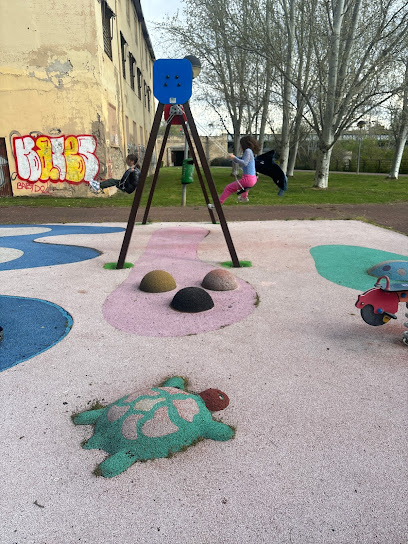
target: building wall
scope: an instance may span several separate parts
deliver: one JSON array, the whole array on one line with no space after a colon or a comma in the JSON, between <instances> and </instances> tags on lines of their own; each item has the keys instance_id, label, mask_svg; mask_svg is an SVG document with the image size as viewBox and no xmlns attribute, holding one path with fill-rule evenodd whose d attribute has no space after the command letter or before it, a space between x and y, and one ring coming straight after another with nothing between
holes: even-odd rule
<instances>
[{"instance_id":1,"label":"building wall","mask_svg":"<svg viewBox=\"0 0 408 544\"><path fill-rule=\"evenodd\" d=\"M154 58L139 2L135 0L110 0L110 8L116 16L110 20L112 59L105 53L102 18L105 0L84 0L71 11L65 0L55 0L45 13L44 4L17 0L0 0L0 49L3 53L0 60L0 137L5 139L14 196L50 194L65 196L91 196L88 182L96 177L121 177L125 167L125 158L128 152L146 144L145 139L150 130L154 114L153 95L150 96L150 112L144 92L152 88L152 66ZM134 56L136 65L141 69L142 93L139 99L137 85L132 90L128 56L129 52ZM120 31L127 42L125 72L123 77Z\"/></svg>"},{"instance_id":2,"label":"building wall","mask_svg":"<svg viewBox=\"0 0 408 544\"><path fill-rule=\"evenodd\" d=\"M227 150L227 135L225 134L218 136L199 136L208 162L209 164L214 158L222 157L226 158ZM185 139L184 135L172 135L168 137L165 148L163 158L163 166L172 166L177 165L177 159L185 149ZM160 149L162 144L163 138L161 135L158 139L157 144L158 149ZM196 153L195 146L194 149Z\"/></svg>"}]
</instances>

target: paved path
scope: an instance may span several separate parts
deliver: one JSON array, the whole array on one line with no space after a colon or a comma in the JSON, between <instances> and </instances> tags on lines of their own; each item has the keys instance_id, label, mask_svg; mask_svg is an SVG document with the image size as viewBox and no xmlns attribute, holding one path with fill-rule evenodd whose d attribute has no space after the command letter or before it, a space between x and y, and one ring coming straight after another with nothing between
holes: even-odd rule
<instances>
[{"instance_id":1,"label":"paved path","mask_svg":"<svg viewBox=\"0 0 408 544\"><path fill-rule=\"evenodd\" d=\"M325 219L363 219L408 235L408 201L386 205L370 204L352 205L344 204L340 205L280 206L253 206L244 204L239 206L225 206L224 211L227 221L255 221L304 219L308 220ZM40 208L22 207L18 206L8 207L1 207L0 201L0 223L57 223L94 222L127 222L129 214L129 208ZM165 222L178 221L189 222L198 222L210 220L208 210L203 206L198 207L183 207L150 208L149 221ZM141 221L143 216L144 208L139 209L137 220Z\"/></svg>"}]
</instances>

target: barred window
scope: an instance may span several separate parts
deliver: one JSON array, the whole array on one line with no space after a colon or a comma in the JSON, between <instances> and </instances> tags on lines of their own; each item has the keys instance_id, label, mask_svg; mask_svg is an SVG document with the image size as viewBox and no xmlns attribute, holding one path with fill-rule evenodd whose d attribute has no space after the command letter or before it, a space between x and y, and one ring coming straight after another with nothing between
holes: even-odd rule
<instances>
[{"instance_id":1,"label":"barred window","mask_svg":"<svg viewBox=\"0 0 408 544\"><path fill-rule=\"evenodd\" d=\"M112 40L111 19L115 17L115 15L105 0L101 1L102 21L103 33L104 51L112 61Z\"/></svg>"},{"instance_id":2,"label":"barred window","mask_svg":"<svg viewBox=\"0 0 408 544\"><path fill-rule=\"evenodd\" d=\"M140 69L138 67L137 69L137 78L138 92L138 96L140 100L142 97L142 74Z\"/></svg>"},{"instance_id":3,"label":"barred window","mask_svg":"<svg viewBox=\"0 0 408 544\"><path fill-rule=\"evenodd\" d=\"M136 61L132 53L129 53L129 58L130 78L130 85L132 90L135 90L135 72L134 67L136 63Z\"/></svg>"},{"instance_id":4,"label":"barred window","mask_svg":"<svg viewBox=\"0 0 408 544\"><path fill-rule=\"evenodd\" d=\"M122 31L120 34L121 48L121 52L122 70L122 74L125 79L126 79L126 55L125 51L127 43L123 36Z\"/></svg>"},{"instance_id":5,"label":"barred window","mask_svg":"<svg viewBox=\"0 0 408 544\"><path fill-rule=\"evenodd\" d=\"M147 88L147 107L149 112L150 112L151 104L151 90L149 86Z\"/></svg>"}]
</instances>

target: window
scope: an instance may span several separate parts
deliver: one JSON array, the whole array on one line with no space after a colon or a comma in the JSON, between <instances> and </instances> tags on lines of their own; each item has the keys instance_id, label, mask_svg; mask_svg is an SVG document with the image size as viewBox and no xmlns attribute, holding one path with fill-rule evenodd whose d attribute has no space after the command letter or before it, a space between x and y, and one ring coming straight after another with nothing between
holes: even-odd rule
<instances>
[{"instance_id":1,"label":"window","mask_svg":"<svg viewBox=\"0 0 408 544\"><path fill-rule=\"evenodd\" d=\"M122 74L125 79L126 79L126 54L125 52L127 44L126 40L124 38L122 33L120 33L121 49L122 70Z\"/></svg>"},{"instance_id":2,"label":"window","mask_svg":"<svg viewBox=\"0 0 408 544\"><path fill-rule=\"evenodd\" d=\"M147 92L146 90L147 96L147 107L149 112L150 112L151 102L151 90L149 86L147 86Z\"/></svg>"},{"instance_id":3,"label":"window","mask_svg":"<svg viewBox=\"0 0 408 544\"><path fill-rule=\"evenodd\" d=\"M136 61L132 54L133 53L129 53L129 58L130 78L130 85L132 90L135 90L135 72L134 68Z\"/></svg>"},{"instance_id":4,"label":"window","mask_svg":"<svg viewBox=\"0 0 408 544\"><path fill-rule=\"evenodd\" d=\"M137 70L137 77L138 95L139 99L143 98L142 97L141 95L142 87L142 74L140 69L138 67Z\"/></svg>"},{"instance_id":5,"label":"window","mask_svg":"<svg viewBox=\"0 0 408 544\"><path fill-rule=\"evenodd\" d=\"M147 105L147 85L145 81L144 82L144 107L148 106Z\"/></svg>"},{"instance_id":6,"label":"window","mask_svg":"<svg viewBox=\"0 0 408 544\"><path fill-rule=\"evenodd\" d=\"M111 19L115 17L114 12L110 8L105 0L101 1L102 19L103 35L104 47L104 51L112 61L112 40Z\"/></svg>"}]
</instances>

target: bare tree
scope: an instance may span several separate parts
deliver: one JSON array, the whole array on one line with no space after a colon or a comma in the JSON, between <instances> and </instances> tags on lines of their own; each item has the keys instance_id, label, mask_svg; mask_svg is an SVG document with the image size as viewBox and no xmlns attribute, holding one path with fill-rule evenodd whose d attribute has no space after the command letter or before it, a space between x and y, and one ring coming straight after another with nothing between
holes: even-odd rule
<instances>
[{"instance_id":1,"label":"bare tree","mask_svg":"<svg viewBox=\"0 0 408 544\"><path fill-rule=\"evenodd\" d=\"M238 153L240 136L243 130L250 132L259 130L264 132L264 110L268 95L267 91L271 80L271 65L266 62L260 66L259 57L254 57L240 47L240 29L247 27L253 19L250 8L246 2L231 3L226 0L184 0L184 23L177 18L168 19L160 25L164 39L171 43L173 48L176 41L178 50L194 54L201 60L203 68L199 78L199 86L197 98L205 101L217 115L221 126L233 136L235 153Z\"/></svg>"},{"instance_id":2,"label":"bare tree","mask_svg":"<svg viewBox=\"0 0 408 544\"><path fill-rule=\"evenodd\" d=\"M294 176L294 171L302 130L302 128L304 133L304 124L303 119L306 103L303 94L299 89L307 89L310 84L313 71L312 59L313 51L313 42L312 35L309 30L305 9L315 8L316 1L307 7L303 1L296 8L296 12L297 18L294 30L295 38L295 45L297 53L296 74L296 110L294 119L291 130L289 159L286 173L290 177Z\"/></svg>"},{"instance_id":3,"label":"bare tree","mask_svg":"<svg viewBox=\"0 0 408 544\"><path fill-rule=\"evenodd\" d=\"M295 38L295 2L291 0L281 0L281 3L283 12L284 28L286 32L286 47L283 56L285 73L289 74L289 78L283 76L282 109L282 122L281 141L280 164L282 169L286 172L289 158L290 132L292 103L291 100L293 85L291 81L293 77L294 50Z\"/></svg>"},{"instance_id":4,"label":"bare tree","mask_svg":"<svg viewBox=\"0 0 408 544\"><path fill-rule=\"evenodd\" d=\"M314 187L327 188L331 153L335 143L346 129L393 96L400 89L390 71L396 53L406 49L407 42L408 2L404 0L308 0L281 0L284 4L293 5L296 12L302 19L295 24L307 25L313 46L311 54L311 66L308 78L294 77L299 71L288 69L288 64L271 52L271 43L264 41L251 48L254 53L273 60L274 65L302 96L304 102L302 116L318 137L318 158ZM293 62L298 64L303 56L304 46L299 41ZM279 29L278 14L272 22ZM258 2L253 0L253 8L258 10ZM246 38L246 48L251 49L250 42ZM298 9L303 2L304 10Z\"/></svg>"},{"instance_id":5,"label":"bare tree","mask_svg":"<svg viewBox=\"0 0 408 544\"><path fill-rule=\"evenodd\" d=\"M401 104L400 109L397 110L393 120L393 125L395 137L395 151L389 178L394 179L398 179L399 171L404 150L408 135L408 61L405 56L405 72L403 80L401 92L398 98Z\"/></svg>"}]
</instances>

